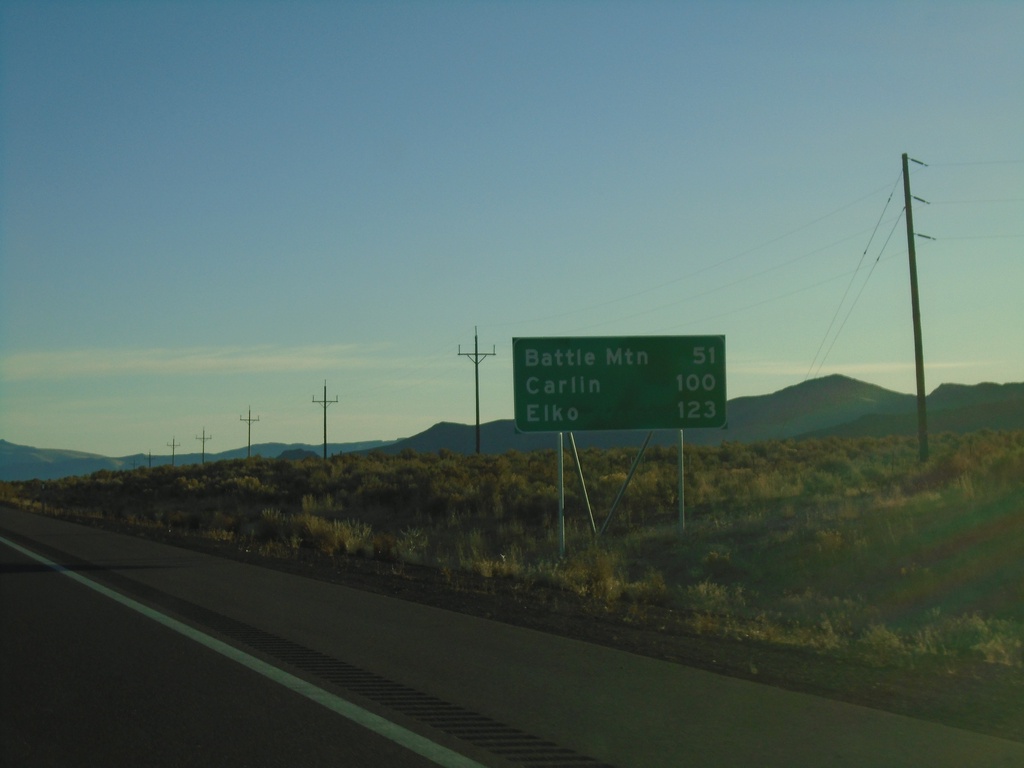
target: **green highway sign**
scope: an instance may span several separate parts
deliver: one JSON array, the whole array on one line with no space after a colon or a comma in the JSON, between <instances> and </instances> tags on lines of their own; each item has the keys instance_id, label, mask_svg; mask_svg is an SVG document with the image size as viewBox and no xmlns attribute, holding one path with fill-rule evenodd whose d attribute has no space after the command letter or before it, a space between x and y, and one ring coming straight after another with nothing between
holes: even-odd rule
<instances>
[{"instance_id":1,"label":"green highway sign","mask_svg":"<svg viewBox=\"0 0 1024 768\"><path fill-rule=\"evenodd\" d=\"M513 362L515 427L522 432L545 432L638 429L722 428L726 422L725 336L718 335L704 336L657 336L550 338L513 338Z\"/></svg>"}]
</instances>

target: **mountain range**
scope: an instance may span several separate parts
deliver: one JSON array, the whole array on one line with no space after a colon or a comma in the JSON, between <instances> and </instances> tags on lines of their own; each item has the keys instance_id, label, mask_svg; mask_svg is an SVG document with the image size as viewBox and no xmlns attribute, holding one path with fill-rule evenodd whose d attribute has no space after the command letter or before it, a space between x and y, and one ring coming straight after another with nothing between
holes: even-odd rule
<instances>
[{"instance_id":1,"label":"mountain range","mask_svg":"<svg viewBox=\"0 0 1024 768\"><path fill-rule=\"evenodd\" d=\"M913 435L917 432L916 396L895 392L845 376L831 375L788 387L768 395L735 398L728 402L728 424L721 430L687 430L684 436L687 444L716 445L725 441L752 442L771 439ZM942 384L927 396L929 433L971 432L983 429L1024 431L1024 383L995 384L985 383L974 385ZM141 454L117 458L73 451L31 448L0 440L0 480L48 479L87 474L103 469L116 470L170 463L170 457ZM398 440L327 444L329 454L378 451L393 454L408 450L431 452L446 450L466 454L475 451L475 426L441 422L414 436ZM512 450L525 451L556 448L555 434L517 433L512 420L499 420L480 425L481 451L494 454ZM640 446L646 434L645 430L577 433L576 443L580 447ZM294 459L322 456L323 445L264 443L251 446L253 455ZM208 461L245 458L246 448L205 455ZM651 443L666 445L679 441L675 430L656 431ZM176 455L176 464L200 463L200 453Z\"/></svg>"}]
</instances>

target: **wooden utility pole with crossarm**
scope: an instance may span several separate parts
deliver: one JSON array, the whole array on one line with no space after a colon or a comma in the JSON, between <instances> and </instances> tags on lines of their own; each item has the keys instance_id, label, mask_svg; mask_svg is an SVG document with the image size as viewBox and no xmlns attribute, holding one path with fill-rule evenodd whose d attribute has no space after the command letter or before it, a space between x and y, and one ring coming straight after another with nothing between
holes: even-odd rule
<instances>
[{"instance_id":1,"label":"wooden utility pole with crossarm","mask_svg":"<svg viewBox=\"0 0 1024 768\"><path fill-rule=\"evenodd\" d=\"M915 237L908 165L908 154L902 153L902 168L905 197L905 207L911 289L912 313L915 353L919 447L920 462L927 461L929 454L928 444L926 399L920 307L916 259ZM913 160L917 164L926 165L920 161Z\"/></svg>"}]
</instances>

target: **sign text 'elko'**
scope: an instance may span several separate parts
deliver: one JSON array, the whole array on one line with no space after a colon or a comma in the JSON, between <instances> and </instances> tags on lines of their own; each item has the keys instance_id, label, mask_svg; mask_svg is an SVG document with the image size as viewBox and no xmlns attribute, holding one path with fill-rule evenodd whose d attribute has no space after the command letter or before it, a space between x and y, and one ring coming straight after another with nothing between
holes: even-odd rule
<instances>
[{"instance_id":1,"label":"sign text 'elko'","mask_svg":"<svg viewBox=\"0 0 1024 768\"><path fill-rule=\"evenodd\" d=\"M513 367L516 429L525 432L723 427L726 415L725 336L639 336L635 337L513 338Z\"/></svg>"}]
</instances>

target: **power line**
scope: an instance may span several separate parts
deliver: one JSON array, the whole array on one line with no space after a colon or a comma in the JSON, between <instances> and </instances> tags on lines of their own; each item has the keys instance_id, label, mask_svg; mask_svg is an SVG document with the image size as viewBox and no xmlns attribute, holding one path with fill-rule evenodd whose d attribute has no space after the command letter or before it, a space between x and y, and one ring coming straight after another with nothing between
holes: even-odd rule
<instances>
[{"instance_id":1,"label":"power line","mask_svg":"<svg viewBox=\"0 0 1024 768\"><path fill-rule=\"evenodd\" d=\"M876 267L880 261L891 238L894 233L899 222L898 217L887 238L853 301L850 306L846 314L825 354L822 358L814 375L817 376L823 366L836 343L860 298Z\"/></svg>"},{"instance_id":2,"label":"power line","mask_svg":"<svg viewBox=\"0 0 1024 768\"><path fill-rule=\"evenodd\" d=\"M661 333L695 324L717 319L752 309L802 293L815 289L855 273L851 270L790 291L767 298L756 302L732 309L713 315L709 315L689 321L685 324L677 324L657 329L653 333Z\"/></svg>"},{"instance_id":3,"label":"power line","mask_svg":"<svg viewBox=\"0 0 1024 768\"><path fill-rule=\"evenodd\" d=\"M830 334L832 329L860 269L866 255L872 243L900 181L901 176L898 176L892 188L877 222L862 253L850 282L847 286L833 316L805 377L805 381L811 377L811 372L814 368L815 363Z\"/></svg>"},{"instance_id":4,"label":"power line","mask_svg":"<svg viewBox=\"0 0 1024 768\"><path fill-rule=\"evenodd\" d=\"M667 281L662 282L632 293L573 309L545 316L491 324L491 327L499 327L552 320L570 316L583 312L604 307L641 296L673 285L742 258L794 235L884 191L886 187L882 186L832 211L784 233L762 242L745 250Z\"/></svg>"},{"instance_id":5,"label":"power line","mask_svg":"<svg viewBox=\"0 0 1024 768\"><path fill-rule=\"evenodd\" d=\"M1001 165L1024 164L1024 159L1004 159L1000 160L976 161L954 162L947 162L929 163L928 165L935 167L973 166L986 165Z\"/></svg>"},{"instance_id":6,"label":"power line","mask_svg":"<svg viewBox=\"0 0 1024 768\"><path fill-rule=\"evenodd\" d=\"M679 277L652 285L632 293L585 305L578 308L536 317L522 318L496 323L488 323L488 327L497 328L571 317L580 313L607 307L666 288L692 277L730 263L819 223L870 198L886 189L887 184L808 222L733 255L689 272ZM670 302L611 319L608 314L598 323L584 324L572 331L587 330L652 314L679 304L684 301L710 294L792 264L802 257L798 257L728 282L724 285L674 299ZM425 372L427 382L435 382L444 375L428 357L421 357L413 366L403 366L397 377L390 377L384 387L389 391L399 392L415 387L421 387L423 382L416 379L417 372ZM695 321L687 321L687 324L729 315L755 307L832 282L831 278L810 286L787 292L782 296L776 296ZM838 325L845 303L841 301L830 324L830 331L826 332L811 364L811 371L817 363L819 357L829 344L830 334ZM953 163L931 163L930 166L971 165L991 165L1017 162L1012 160ZM844 301L848 301L855 288L851 282L846 291ZM861 272L843 273L855 279ZM878 224L870 237L877 237ZM373 392L378 395L382 388L374 388ZM1004 236L992 236L987 237L1019 237L1014 235ZM940 239L975 239L971 238L944 238ZM809 256L825 248L804 255ZM831 244L836 245L849 238ZM672 328L682 327L675 323Z\"/></svg>"},{"instance_id":7,"label":"power line","mask_svg":"<svg viewBox=\"0 0 1024 768\"><path fill-rule=\"evenodd\" d=\"M964 240L977 240L1000 239L1018 239L1024 237L1024 234L1009 234L1007 235L988 235L966 236L944 236L941 238L928 238L931 239L939 239L948 241L955 240L961 241Z\"/></svg>"},{"instance_id":8,"label":"power line","mask_svg":"<svg viewBox=\"0 0 1024 768\"><path fill-rule=\"evenodd\" d=\"M869 199L884 191L888 185L883 185L799 226L786 230L751 247L687 272L670 280L651 284L639 290L605 300L585 304L577 308L534 317L519 317L506 321L486 324L485 328L500 329L505 327L577 316L584 312L597 310L650 294L657 290L670 288L684 280L709 272L715 268L725 266L820 223ZM709 320L738 313L822 286L847 276L852 278L844 294L844 301L840 302L810 366L810 371L822 366L817 362L823 353L828 357L827 349L833 349L843 324L847 322L843 315L846 304L858 289L852 282L864 275L863 266L864 260L857 271L847 272L837 278L820 281L806 287L787 291L781 295L774 296L692 321L687 324ZM412 365L400 367L396 375L389 376L382 386L360 391L359 396L380 395L382 391L399 392L422 387L421 375L429 385L443 378L444 374L430 356L424 356L414 361ZM589 324L585 321L572 331L595 328L650 315L694 298L701 297L737 284L744 280L752 280L772 269L781 269L794 263L797 259L790 259L782 263L729 282L724 285L689 294L682 298L675 298L670 302L612 318L612 312L605 313L603 318L593 318L599 322ZM937 167L966 166L1007 165L1024 161L999 159L964 162L929 163L930 171ZM870 237L876 238L881 229L877 224ZM866 254L870 255L871 239ZM681 327L678 323L668 327L675 328ZM881 221L882 226L888 225L888 221ZM943 240L968 238L942 238ZM449 344L458 340L450 339ZM867 289L861 286L861 292Z\"/></svg>"},{"instance_id":9,"label":"power line","mask_svg":"<svg viewBox=\"0 0 1024 768\"><path fill-rule=\"evenodd\" d=\"M748 274L727 283L693 293L674 299L670 302L642 310L627 316L608 319L595 323L573 329L573 332L585 331L625 320L630 320L664 310L692 300L705 297L784 268L836 246L846 242L862 234L864 230L853 235L845 237L754 273ZM851 273L844 272L840 277ZM830 278L826 283L836 278ZM714 315L718 317L725 315Z\"/></svg>"},{"instance_id":10,"label":"power line","mask_svg":"<svg viewBox=\"0 0 1024 768\"><path fill-rule=\"evenodd\" d=\"M973 199L947 200L935 200L931 201L931 205L975 204L1015 203L1020 202L1024 202L1024 198L977 198Z\"/></svg>"}]
</instances>

